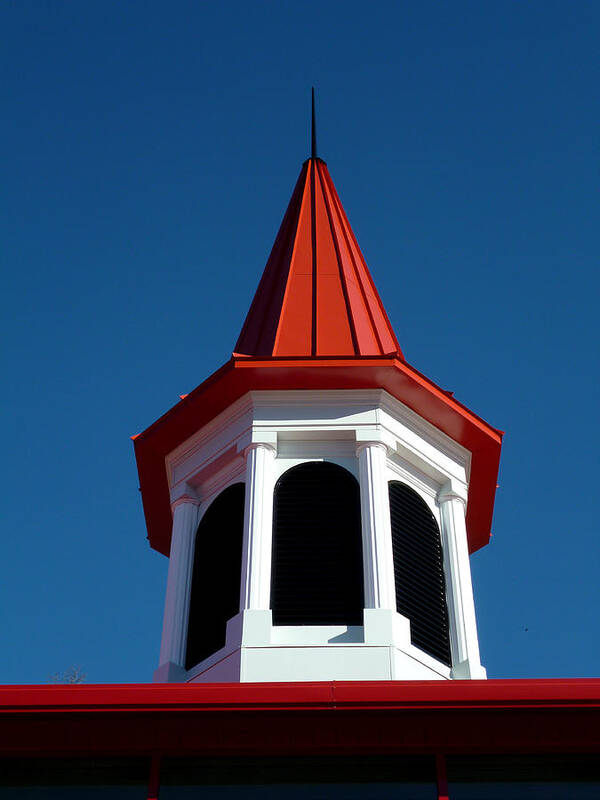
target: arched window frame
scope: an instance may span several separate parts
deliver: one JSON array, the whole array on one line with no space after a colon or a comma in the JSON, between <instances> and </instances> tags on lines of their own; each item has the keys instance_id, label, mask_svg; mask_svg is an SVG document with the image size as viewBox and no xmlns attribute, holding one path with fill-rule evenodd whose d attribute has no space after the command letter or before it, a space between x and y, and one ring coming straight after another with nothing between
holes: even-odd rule
<instances>
[{"instance_id":1,"label":"arched window frame","mask_svg":"<svg viewBox=\"0 0 600 800\"><path fill-rule=\"evenodd\" d=\"M446 548L446 538L444 528L444 523L437 498L441 489L446 484L446 479L442 478L436 480L425 473L415 464L392 457L388 459L386 474L386 492L390 482L394 481L405 484L417 494L424 502L432 514L439 528L445 586L445 596L448 613L450 648L450 665L443 665L451 669L455 660L453 628L454 622L452 611L452 586L453 576L450 569L449 558ZM424 651L420 651L425 658L434 658L434 656Z\"/></svg>"},{"instance_id":2,"label":"arched window frame","mask_svg":"<svg viewBox=\"0 0 600 800\"><path fill-rule=\"evenodd\" d=\"M279 455L275 462L274 469L274 479L275 485L282 475L294 467L305 463L318 462L325 462L334 464L343 468L349 472L359 481L359 477L358 464L354 454L355 446L354 440L351 443L352 455L337 457L333 455L322 456L318 455L306 457L283 457Z\"/></svg>"},{"instance_id":3,"label":"arched window frame","mask_svg":"<svg viewBox=\"0 0 600 800\"><path fill-rule=\"evenodd\" d=\"M361 582L360 591L362 597L361 612L364 605L364 587L362 583L363 576L362 567L362 532L360 518L360 495L358 471L354 458L315 457L313 458L289 458L280 460L276 471L274 485L273 541L273 553L272 576L275 568L275 531L276 517L275 513L276 493L279 482L285 475L298 467L310 464L330 464L343 470L351 476L356 482L357 497L358 503L357 514L360 554L360 561L359 578ZM316 624L312 623L300 626L306 630L312 629L332 630L337 627L347 627L349 630L362 624L362 620L346 625L331 623ZM279 627L276 623L274 619L274 626ZM272 577L272 587L274 578Z\"/></svg>"},{"instance_id":4,"label":"arched window frame","mask_svg":"<svg viewBox=\"0 0 600 800\"><path fill-rule=\"evenodd\" d=\"M388 460L388 467L386 473L387 484L391 481L398 481L407 485L416 492L427 505L435 518L439 528L442 530L442 520L437 498L439 491L443 484L440 481L430 478L415 466L406 464L399 464L393 458Z\"/></svg>"},{"instance_id":5,"label":"arched window frame","mask_svg":"<svg viewBox=\"0 0 600 800\"><path fill-rule=\"evenodd\" d=\"M224 492L236 485L244 486L244 493L246 489L243 473L237 473L225 482L214 487L212 492L201 503L199 507L197 524L190 553L191 564L188 593L188 610L185 633L186 649L185 655L186 669L192 672L201 664L206 666L218 658L218 654L223 648L219 648L193 664L189 662L188 656L189 636L192 607L192 595L194 584L194 569L199 530L208 511ZM239 612L239 591L241 571L237 583L237 603L235 613ZM243 519L242 517L241 546L240 556L243 560Z\"/></svg>"}]
</instances>

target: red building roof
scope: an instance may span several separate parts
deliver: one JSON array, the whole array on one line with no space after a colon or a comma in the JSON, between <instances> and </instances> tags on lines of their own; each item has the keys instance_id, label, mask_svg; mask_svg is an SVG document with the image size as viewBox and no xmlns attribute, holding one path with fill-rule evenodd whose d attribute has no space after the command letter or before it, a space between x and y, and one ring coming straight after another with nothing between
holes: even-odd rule
<instances>
[{"instance_id":1,"label":"red building roof","mask_svg":"<svg viewBox=\"0 0 600 800\"><path fill-rule=\"evenodd\" d=\"M235 348L236 353L254 356L369 356L402 353L325 163L316 157L304 163L261 280Z\"/></svg>"},{"instance_id":2,"label":"red building roof","mask_svg":"<svg viewBox=\"0 0 600 800\"><path fill-rule=\"evenodd\" d=\"M2 686L0 694L0 744L3 756L84 755L183 755L282 754L455 753L600 752L600 679L539 679L535 680L322 682L318 683L81 685L77 686Z\"/></svg>"}]
</instances>

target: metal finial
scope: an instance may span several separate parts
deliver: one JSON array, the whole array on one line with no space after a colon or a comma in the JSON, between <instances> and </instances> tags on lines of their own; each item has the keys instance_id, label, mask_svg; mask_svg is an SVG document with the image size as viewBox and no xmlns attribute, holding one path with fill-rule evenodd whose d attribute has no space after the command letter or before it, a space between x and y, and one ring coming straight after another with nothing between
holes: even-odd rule
<instances>
[{"instance_id":1,"label":"metal finial","mask_svg":"<svg viewBox=\"0 0 600 800\"><path fill-rule=\"evenodd\" d=\"M312 86L312 113L311 136L311 158L316 160L317 156L316 126L315 103L315 90Z\"/></svg>"}]
</instances>

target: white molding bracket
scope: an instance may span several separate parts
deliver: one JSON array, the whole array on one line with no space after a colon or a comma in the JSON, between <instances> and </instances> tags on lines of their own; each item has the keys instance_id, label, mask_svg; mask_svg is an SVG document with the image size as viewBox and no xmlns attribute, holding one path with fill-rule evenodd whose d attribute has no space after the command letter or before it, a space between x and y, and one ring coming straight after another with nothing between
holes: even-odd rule
<instances>
[{"instance_id":1,"label":"white molding bracket","mask_svg":"<svg viewBox=\"0 0 600 800\"><path fill-rule=\"evenodd\" d=\"M195 490L185 482L184 482L172 488L170 495L171 509L173 513L179 505L188 503L198 506L201 504L201 500Z\"/></svg>"},{"instance_id":2,"label":"white molding bracket","mask_svg":"<svg viewBox=\"0 0 600 800\"><path fill-rule=\"evenodd\" d=\"M361 452L366 448L378 448L382 449L385 453L386 457L393 451L384 441L380 440L371 440L371 439L362 441L357 439L357 443L355 451L358 458Z\"/></svg>"},{"instance_id":3,"label":"white molding bracket","mask_svg":"<svg viewBox=\"0 0 600 800\"><path fill-rule=\"evenodd\" d=\"M355 431L355 437L357 445L357 450L363 444L378 444L384 446L388 455L394 452L396 447L396 439L390 432L381 425L373 427L357 427Z\"/></svg>"},{"instance_id":4,"label":"white molding bracket","mask_svg":"<svg viewBox=\"0 0 600 800\"><path fill-rule=\"evenodd\" d=\"M277 445L270 442L256 441L258 442L252 442L246 446L243 450L243 455L246 460L250 452L259 448L263 448L267 451L271 451L275 457L277 454Z\"/></svg>"},{"instance_id":5,"label":"white molding bracket","mask_svg":"<svg viewBox=\"0 0 600 800\"><path fill-rule=\"evenodd\" d=\"M278 436L276 431L270 430L265 430L258 428L253 424L237 442L236 446L238 453L245 456L249 448L262 445L273 449L277 454L278 440Z\"/></svg>"},{"instance_id":6,"label":"white molding bracket","mask_svg":"<svg viewBox=\"0 0 600 800\"><path fill-rule=\"evenodd\" d=\"M440 507L444 503L456 500L460 501L466 510L468 500L467 487L452 478L444 484L437 493L436 501Z\"/></svg>"}]
</instances>

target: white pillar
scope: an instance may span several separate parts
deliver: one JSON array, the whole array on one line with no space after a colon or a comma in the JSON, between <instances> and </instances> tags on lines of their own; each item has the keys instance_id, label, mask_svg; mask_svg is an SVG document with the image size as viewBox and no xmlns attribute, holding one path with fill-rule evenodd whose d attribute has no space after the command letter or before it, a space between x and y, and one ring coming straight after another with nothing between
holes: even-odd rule
<instances>
[{"instance_id":1,"label":"white pillar","mask_svg":"<svg viewBox=\"0 0 600 800\"><path fill-rule=\"evenodd\" d=\"M242 566L240 601L240 611L253 610L269 610L270 604L274 475L274 459L277 451L274 446L266 443L252 443L245 449L246 465L245 505Z\"/></svg>"},{"instance_id":2,"label":"white pillar","mask_svg":"<svg viewBox=\"0 0 600 800\"><path fill-rule=\"evenodd\" d=\"M453 662L452 678L486 678L485 669L481 666L477 632L465 517L467 500L448 483L440 491L437 499L441 511L444 564L450 627L450 637Z\"/></svg>"},{"instance_id":3,"label":"white pillar","mask_svg":"<svg viewBox=\"0 0 600 800\"><path fill-rule=\"evenodd\" d=\"M359 474L361 505L365 602L365 609L385 609L395 611L396 607L388 484L386 477L386 467L387 447L383 442L370 441L360 443L356 450L359 462Z\"/></svg>"},{"instance_id":4,"label":"white pillar","mask_svg":"<svg viewBox=\"0 0 600 800\"><path fill-rule=\"evenodd\" d=\"M169 680L185 669L185 658L190 597L193 566L194 540L198 522L198 498L185 493L172 504L173 520L162 637L160 655L160 666L154 680Z\"/></svg>"}]
</instances>

